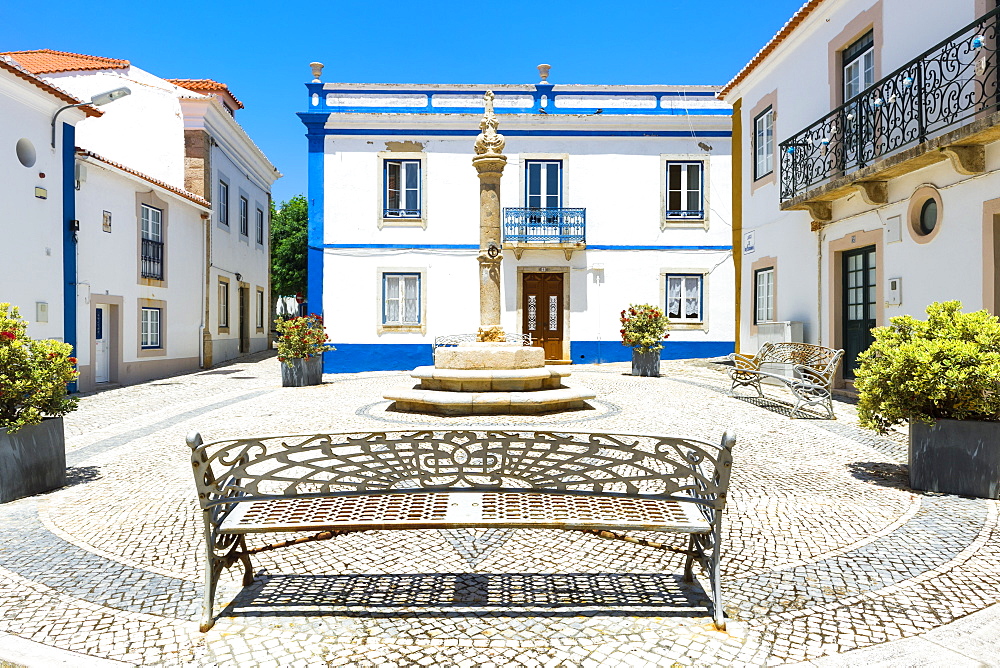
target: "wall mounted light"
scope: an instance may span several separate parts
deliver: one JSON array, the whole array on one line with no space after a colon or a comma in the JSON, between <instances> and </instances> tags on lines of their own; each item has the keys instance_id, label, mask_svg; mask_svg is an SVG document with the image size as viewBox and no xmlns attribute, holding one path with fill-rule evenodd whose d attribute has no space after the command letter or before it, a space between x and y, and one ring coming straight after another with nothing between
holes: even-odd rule
<instances>
[{"instance_id":1,"label":"wall mounted light","mask_svg":"<svg viewBox=\"0 0 1000 668\"><path fill-rule=\"evenodd\" d=\"M60 113L67 109L90 105L97 106L102 106L121 98L131 94L131 90L126 87L120 87L115 89L94 95L89 102L63 106L54 113L51 123L51 146L55 149L56 127L56 120Z\"/></svg>"}]
</instances>

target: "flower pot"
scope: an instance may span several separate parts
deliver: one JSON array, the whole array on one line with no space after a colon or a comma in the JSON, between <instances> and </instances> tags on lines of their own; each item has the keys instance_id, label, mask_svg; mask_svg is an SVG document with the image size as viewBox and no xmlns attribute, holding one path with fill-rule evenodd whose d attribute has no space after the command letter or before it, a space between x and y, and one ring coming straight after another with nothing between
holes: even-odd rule
<instances>
[{"instance_id":1,"label":"flower pot","mask_svg":"<svg viewBox=\"0 0 1000 668\"><path fill-rule=\"evenodd\" d=\"M632 376L639 376L660 377L660 351L640 353L637 349L633 349L632 356Z\"/></svg>"},{"instance_id":2,"label":"flower pot","mask_svg":"<svg viewBox=\"0 0 1000 668\"><path fill-rule=\"evenodd\" d=\"M0 427L0 503L36 494L63 486L66 478L66 462L63 418L45 418L40 424L23 427L12 434Z\"/></svg>"},{"instance_id":3,"label":"flower pot","mask_svg":"<svg viewBox=\"0 0 1000 668\"><path fill-rule=\"evenodd\" d=\"M919 421L911 421L909 435L909 474L910 486L914 489L1000 500L1000 422L991 422L967 420L939 420L932 425Z\"/></svg>"},{"instance_id":4,"label":"flower pot","mask_svg":"<svg viewBox=\"0 0 1000 668\"><path fill-rule=\"evenodd\" d=\"M309 358L294 358L281 362L282 387L298 387L322 384L323 362L322 355L315 355Z\"/></svg>"}]
</instances>

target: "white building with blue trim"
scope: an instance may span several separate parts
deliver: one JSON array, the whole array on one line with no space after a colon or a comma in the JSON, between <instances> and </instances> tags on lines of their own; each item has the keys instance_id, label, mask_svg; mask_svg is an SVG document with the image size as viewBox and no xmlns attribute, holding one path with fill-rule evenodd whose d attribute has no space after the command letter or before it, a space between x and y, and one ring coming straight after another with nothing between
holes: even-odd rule
<instances>
[{"instance_id":1,"label":"white building with blue trim","mask_svg":"<svg viewBox=\"0 0 1000 668\"><path fill-rule=\"evenodd\" d=\"M710 86L634 86L554 85L544 80L534 85L344 84L315 81L308 84L308 110L298 114L307 128L309 151L309 311L322 313L337 351L326 355L325 372L404 369L431 363L432 344L436 336L475 332L478 326L479 182L471 161L486 89L493 89L508 161L500 186L504 229L502 273L503 325L508 333L530 334L552 363L591 363L630 360L631 350L621 345L619 313L631 303L660 304L673 323L662 354L664 359L718 356L732 352L734 343L734 279L731 255L731 111Z\"/></svg>"}]
</instances>

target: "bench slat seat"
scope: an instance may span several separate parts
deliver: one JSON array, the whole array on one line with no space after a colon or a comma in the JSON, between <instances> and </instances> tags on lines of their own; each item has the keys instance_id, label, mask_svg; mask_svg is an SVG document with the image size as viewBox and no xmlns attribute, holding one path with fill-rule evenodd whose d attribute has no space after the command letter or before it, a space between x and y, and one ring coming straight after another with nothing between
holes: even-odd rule
<instances>
[{"instance_id":1,"label":"bench slat seat","mask_svg":"<svg viewBox=\"0 0 1000 668\"><path fill-rule=\"evenodd\" d=\"M497 528L580 529L616 529L708 534L712 527L695 505L669 500L551 494L479 492L430 492L424 493L290 499L286 498L244 502L237 505L220 524L219 531L225 534L334 530L345 531L403 529Z\"/></svg>"}]
</instances>

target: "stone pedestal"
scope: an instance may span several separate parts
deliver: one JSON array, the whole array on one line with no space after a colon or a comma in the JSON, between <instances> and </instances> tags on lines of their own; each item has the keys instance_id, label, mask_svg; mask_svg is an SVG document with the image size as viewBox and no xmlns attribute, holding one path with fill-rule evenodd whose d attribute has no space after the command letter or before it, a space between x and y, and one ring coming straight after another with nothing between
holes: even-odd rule
<instances>
[{"instance_id":1,"label":"stone pedestal","mask_svg":"<svg viewBox=\"0 0 1000 668\"><path fill-rule=\"evenodd\" d=\"M477 342L437 350L435 366L418 367L410 375L419 381L415 387L399 388L383 396L393 401L395 410L444 415L533 414L588 408L586 401L597 396L586 388L565 387L561 380L570 374L566 367L546 366L543 349L515 344Z\"/></svg>"}]
</instances>

